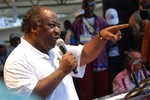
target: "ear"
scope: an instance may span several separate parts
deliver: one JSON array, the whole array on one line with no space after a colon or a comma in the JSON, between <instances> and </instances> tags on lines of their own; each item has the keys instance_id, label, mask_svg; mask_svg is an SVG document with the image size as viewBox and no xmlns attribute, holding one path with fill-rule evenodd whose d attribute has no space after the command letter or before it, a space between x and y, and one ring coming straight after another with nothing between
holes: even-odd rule
<instances>
[{"instance_id":1,"label":"ear","mask_svg":"<svg viewBox=\"0 0 150 100\"><path fill-rule=\"evenodd\" d=\"M33 28L32 27L31 32L35 33L36 31L37 30Z\"/></svg>"}]
</instances>

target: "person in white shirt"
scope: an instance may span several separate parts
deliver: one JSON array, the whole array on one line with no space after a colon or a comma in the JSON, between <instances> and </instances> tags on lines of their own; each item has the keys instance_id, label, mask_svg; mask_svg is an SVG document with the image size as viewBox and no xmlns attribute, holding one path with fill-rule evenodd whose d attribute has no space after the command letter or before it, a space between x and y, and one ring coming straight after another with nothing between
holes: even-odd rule
<instances>
[{"instance_id":1,"label":"person in white shirt","mask_svg":"<svg viewBox=\"0 0 150 100\"><path fill-rule=\"evenodd\" d=\"M41 6L33 6L27 13L24 18L22 24L22 31L25 33L23 37L21 37L21 42L12 52L7 59L5 64L4 71L4 77L5 83L8 89L20 94L23 94L28 99L32 93L36 93L38 95L42 98L48 100L78 100L78 97L71 76L81 77L82 78L84 74L85 64L90 62L96 58L102 50L105 45L109 39L116 40L120 40L121 36L120 29L128 27L128 24L121 25L109 27L100 31L93 39L84 45L74 46L66 45L68 52L64 56L56 45L56 40L60 38L60 24L57 15L53 9L47 7ZM71 71L75 68L77 68L78 72L79 73L75 74Z\"/></svg>"}]
</instances>

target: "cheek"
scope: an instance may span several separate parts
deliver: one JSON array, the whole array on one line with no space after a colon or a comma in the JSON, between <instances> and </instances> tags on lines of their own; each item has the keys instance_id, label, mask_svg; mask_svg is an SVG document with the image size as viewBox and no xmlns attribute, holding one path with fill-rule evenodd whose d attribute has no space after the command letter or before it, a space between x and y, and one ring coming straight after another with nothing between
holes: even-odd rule
<instances>
[{"instance_id":1,"label":"cheek","mask_svg":"<svg viewBox=\"0 0 150 100\"><path fill-rule=\"evenodd\" d=\"M41 30L37 33L40 33L38 35L40 36L37 36L43 40L43 41L48 40L46 39L50 37L50 31L46 29L45 30Z\"/></svg>"},{"instance_id":2,"label":"cheek","mask_svg":"<svg viewBox=\"0 0 150 100\"><path fill-rule=\"evenodd\" d=\"M49 47L54 47L55 45L56 40L55 42L51 35L50 35L48 36L46 42L47 40L47 45L51 46Z\"/></svg>"}]
</instances>

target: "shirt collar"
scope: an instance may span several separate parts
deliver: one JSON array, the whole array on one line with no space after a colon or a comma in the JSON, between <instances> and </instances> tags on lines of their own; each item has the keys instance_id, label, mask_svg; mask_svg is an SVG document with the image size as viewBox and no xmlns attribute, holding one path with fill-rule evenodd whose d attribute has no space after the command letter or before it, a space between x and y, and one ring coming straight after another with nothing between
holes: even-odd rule
<instances>
[{"instance_id":1,"label":"shirt collar","mask_svg":"<svg viewBox=\"0 0 150 100\"><path fill-rule=\"evenodd\" d=\"M44 58L42 57L49 58L50 58L50 56L44 53L43 53L34 47L22 37L21 38L21 43L29 48L33 51L34 51L34 53L38 54L33 56L37 58L37 57L40 58ZM49 50L49 52L50 52L50 51ZM49 53L48 52L48 54L49 54Z\"/></svg>"}]
</instances>

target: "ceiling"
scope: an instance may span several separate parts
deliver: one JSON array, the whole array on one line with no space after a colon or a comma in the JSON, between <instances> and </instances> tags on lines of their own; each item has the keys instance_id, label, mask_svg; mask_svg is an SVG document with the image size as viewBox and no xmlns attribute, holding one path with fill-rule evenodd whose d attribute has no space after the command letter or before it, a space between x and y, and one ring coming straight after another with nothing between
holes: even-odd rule
<instances>
[{"instance_id":1,"label":"ceiling","mask_svg":"<svg viewBox=\"0 0 150 100\"><path fill-rule=\"evenodd\" d=\"M4 5L1 6L6 7L10 7L12 3L13 2L17 2L15 3L22 4L17 6L24 6L39 5L44 4L49 5L47 4L54 5L62 5L72 3L73 4L74 3L78 3L82 1L83 0L0 0L0 3Z\"/></svg>"},{"instance_id":2,"label":"ceiling","mask_svg":"<svg viewBox=\"0 0 150 100\"><path fill-rule=\"evenodd\" d=\"M18 16L23 16L27 9L28 9L32 6L37 5L41 5L48 6L52 8L59 14L69 14L73 13L78 10L81 9L81 4L82 0L0 0L0 16L11 16L15 14ZM95 0L97 4L101 3L102 0Z\"/></svg>"}]
</instances>

